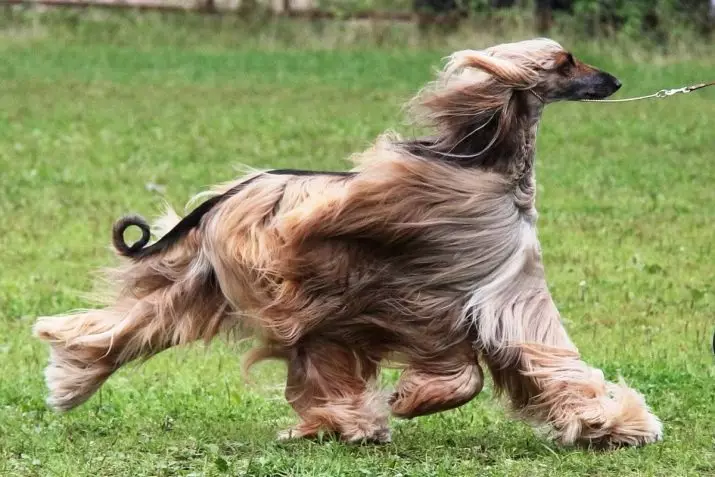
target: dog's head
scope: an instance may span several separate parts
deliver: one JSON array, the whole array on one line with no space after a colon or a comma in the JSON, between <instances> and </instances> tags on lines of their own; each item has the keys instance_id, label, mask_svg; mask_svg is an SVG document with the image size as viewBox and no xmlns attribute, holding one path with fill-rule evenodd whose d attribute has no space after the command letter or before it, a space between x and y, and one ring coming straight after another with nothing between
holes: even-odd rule
<instances>
[{"instance_id":1,"label":"dog's head","mask_svg":"<svg viewBox=\"0 0 715 477\"><path fill-rule=\"evenodd\" d=\"M546 103L564 100L603 99L615 93L621 85L617 78L608 73L580 61L553 40L541 38L519 42L502 44L479 51L471 50L461 51L453 54L445 71L447 78L456 74L459 78L473 84L491 84L494 90L500 90L507 94L521 90L529 91Z\"/></svg>"},{"instance_id":2,"label":"dog's head","mask_svg":"<svg viewBox=\"0 0 715 477\"><path fill-rule=\"evenodd\" d=\"M417 122L435 129L437 139L430 139L429 146L419 143L418 149L436 151L444 157L460 158L476 163L488 154L493 160L502 157L513 157L516 152L522 150L519 141L525 136L514 133L526 124L532 124L539 119L543 104L566 100L598 99L605 98L616 92L621 85L615 77L579 61L555 41L544 38L498 45L482 50L465 50L454 53L437 79L426 86L412 101L412 113ZM502 147L502 152L494 151Z\"/></svg>"},{"instance_id":3,"label":"dog's head","mask_svg":"<svg viewBox=\"0 0 715 477\"><path fill-rule=\"evenodd\" d=\"M531 90L546 102L565 100L603 99L615 93L621 86L621 82L613 75L580 61L572 54L553 41L541 39L521 43L525 52L529 58L538 59L531 67L537 75Z\"/></svg>"}]
</instances>

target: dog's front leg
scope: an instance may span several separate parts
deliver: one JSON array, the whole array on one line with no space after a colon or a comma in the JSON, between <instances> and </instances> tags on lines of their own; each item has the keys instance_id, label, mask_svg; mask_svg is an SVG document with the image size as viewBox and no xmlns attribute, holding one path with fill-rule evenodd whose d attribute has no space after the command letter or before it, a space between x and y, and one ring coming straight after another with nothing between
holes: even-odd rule
<instances>
[{"instance_id":1,"label":"dog's front leg","mask_svg":"<svg viewBox=\"0 0 715 477\"><path fill-rule=\"evenodd\" d=\"M500 288L491 290L474 313L478 318L476 325L482 356L494 379L495 388L508 395L514 408L524 417L532 422L550 425L559 441L566 444L578 443L601 446L640 445L660 440L662 433L661 423L651 412L640 394L623 383L612 383L605 380L602 371L591 367L583 361L563 326L559 313L547 288L539 251L535 250L528 257L522 269Z\"/></svg>"},{"instance_id":2,"label":"dog's front leg","mask_svg":"<svg viewBox=\"0 0 715 477\"><path fill-rule=\"evenodd\" d=\"M473 399L483 388L483 373L470 343L463 342L449 355L437 360L414 362L403 372L390 402L393 415L404 418L410 418L444 411L458 407Z\"/></svg>"}]
</instances>

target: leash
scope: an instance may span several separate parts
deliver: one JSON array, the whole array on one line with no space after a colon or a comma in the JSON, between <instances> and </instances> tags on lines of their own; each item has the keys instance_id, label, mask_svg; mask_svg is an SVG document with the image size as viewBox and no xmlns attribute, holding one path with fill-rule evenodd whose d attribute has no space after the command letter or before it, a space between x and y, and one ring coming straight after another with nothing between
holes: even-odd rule
<instances>
[{"instance_id":1,"label":"leash","mask_svg":"<svg viewBox=\"0 0 715 477\"><path fill-rule=\"evenodd\" d=\"M652 94L630 98L616 99L584 99L578 101L585 102L592 102L611 103L628 102L654 98L664 98L679 94L686 94L696 90L708 87L715 85L715 81L703 83L672 89L662 89Z\"/></svg>"}]
</instances>

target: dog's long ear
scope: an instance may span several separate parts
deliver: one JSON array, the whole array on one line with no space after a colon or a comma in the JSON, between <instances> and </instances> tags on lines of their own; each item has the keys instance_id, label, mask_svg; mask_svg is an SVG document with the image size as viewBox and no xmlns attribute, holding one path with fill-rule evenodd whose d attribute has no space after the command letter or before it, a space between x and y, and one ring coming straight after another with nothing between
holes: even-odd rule
<instances>
[{"instance_id":1,"label":"dog's long ear","mask_svg":"<svg viewBox=\"0 0 715 477\"><path fill-rule=\"evenodd\" d=\"M539 74L535 67L527 58L517 55L512 58L503 58L491 52L474 50L462 50L452 54L437 79L426 86L411 103L413 113L418 120L430 126L445 126L449 129L465 121L473 122L474 118L483 115L490 116L494 111L505 107L511 99L514 90L531 88L537 83Z\"/></svg>"},{"instance_id":2,"label":"dog's long ear","mask_svg":"<svg viewBox=\"0 0 715 477\"><path fill-rule=\"evenodd\" d=\"M485 134L490 134L488 149L500 143L510 132L512 115L506 113L514 109L509 107L516 89L527 89L533 86L537 80L538 73L526 63L504 58L487 51L463 50L452 54L436 80L426 86L411 102L411 114L418 124L435 128L442 146L449 150L467 134L473 135L474 131L483 130ZM488 128L489 124L496 125L498 120L498 129Z\"/></svg>"},{"instance_id":3,"label":"dog's long ear","mask_svg":"<svg viewBox=\"0 0 715 477\"><path fill-rule=\"evenodd\" d=\"M442 78L443 81L448 81L455 75L465 71L465 69L470 68L482 71L490 76L495 80L504 85L514 88L527 88L533 86L536 82L538 78L538 73L533 69L506 59L500 58L492 55L486 52L474 50L464 50L453 53L443 71Z\"/></svg>"}]
</instances>

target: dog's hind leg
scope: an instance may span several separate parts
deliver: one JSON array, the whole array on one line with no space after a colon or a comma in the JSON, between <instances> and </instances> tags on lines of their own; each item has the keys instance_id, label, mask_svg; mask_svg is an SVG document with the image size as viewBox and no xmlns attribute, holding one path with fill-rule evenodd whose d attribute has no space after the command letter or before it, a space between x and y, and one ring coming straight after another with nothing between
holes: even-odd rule
<instances>
[{"instance_id":1,"label":"dog's hind leg","mask_svg":"<svg viewBox=\"0 0 715 477\"><path fill-rule=\"evenodd\" d=\"M411 418L448 410L461 406L472 400L483 388L483 373L471 344L465 341L451 349L448 354L440 358L422 362L413 362L402 373L395 392L390 401L391 408L393 415L404 418Z\"/></svg>"},{"instance_id":2,"label":"dog's hind leg","mask_svg":"<svg viewBox=\"0 0 715 477\"><path fill-rule=\"evenodd\" d=\"M50 361L45 372L46 380L49 390L48 404L58 410L68 410L86 401L104 382L112 373L124 364L135 359L150 357L169 347L202 338L209 339L216 335L224 321L227 306L216 286L201 276L192 279L174 282L137 297L137 293L125 293L110 307L62 316L40 318L34 328L35 335L51 345Z\"/></svg>"},{"instance_id":3,"label":"dog's hind leg","mask_svg":"<svg viewBox=\"0 0 715 477\"><path fill-rule=\"evenodd\" d=\"M288 364L288 375L285 395L301 420L297 426L278 435L282 439L314 436L323 431L339 435L341 439L351 442L367 442L382 443L389 442L388 414L384 397L374 386L378 370L378 359L347 345L323 341L316 341L292 349Z\"/></svg>"},{"instance_id":4,"label":"dog's hind leg","mask_svg":"<svg viewBox=\"0 0 715 477\"><path fill-rule=\"evenodd\" d=\"M54 409L64 411L73 408L87 400L117 368L115 360L109 356L111 349L106 343L90 342L82 337L91 336L100 336L107 333L111 328L119 325L122 315L115 310L94 310L65 316L39 318L34 329L35 335L51 344L49 362L45 370L45 378L49 391L47 402Z\"/></svg>"}]
</instances>

